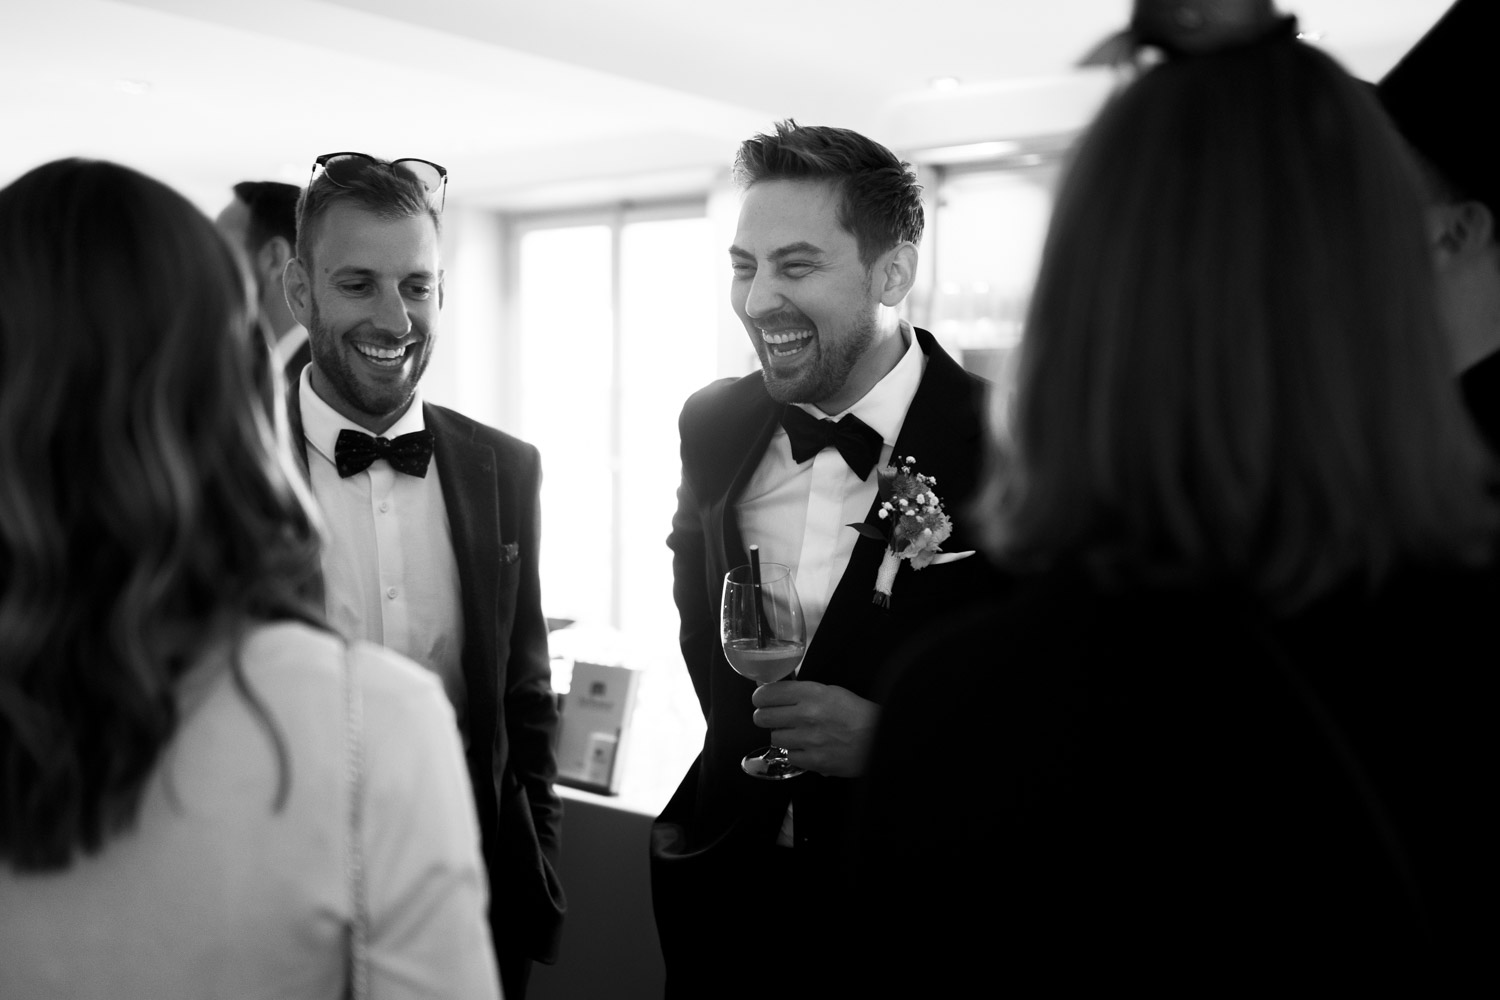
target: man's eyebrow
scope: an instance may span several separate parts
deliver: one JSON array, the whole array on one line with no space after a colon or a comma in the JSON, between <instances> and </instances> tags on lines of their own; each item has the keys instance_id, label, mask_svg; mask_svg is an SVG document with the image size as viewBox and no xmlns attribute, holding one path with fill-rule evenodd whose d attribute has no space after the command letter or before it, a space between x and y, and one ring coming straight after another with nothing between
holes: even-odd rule
<instances>
[{"instance_id":1,"label":"man's eyebrow","mask_svg":"<svg viewBox=\"0 0 1500 1000\"><path fill-rule=\"evenodd\" d=\"M779 261L789 256L804 255L823 256L826 252L821 248L807 241L799 241L778 248L769 254L770 261ZM733 244L729 249L729 254L733 257L741 257L753 260L755 255Z\"/></svg>"},{"instance_id":2,"label":"man's eyebrow","mask_svg":"<svg viewBox=\"0 0 1500 1000\"><path fill-rule=\"evenodd\" d=\"M381 274L376 270L371 268L348 265L334 270L330 274L330 278L355 277L370 279L378 278ZM410 280L415 279L427 281L433 281L436 277L435 273L429 270L422 269L407 273L401 280Z\"/></svg>"},{"instance_id":3,"label":"man's eyebrow","mask_svg":"<svg viewBox=\"0 0 1500 1000\"><path fill-rule=\"evenodd\" d=\"M378 276L373 269L347 265L333 270L329 274L329 278L348 277L359 277L370 278Z\"/></svg>"}]
</instances>

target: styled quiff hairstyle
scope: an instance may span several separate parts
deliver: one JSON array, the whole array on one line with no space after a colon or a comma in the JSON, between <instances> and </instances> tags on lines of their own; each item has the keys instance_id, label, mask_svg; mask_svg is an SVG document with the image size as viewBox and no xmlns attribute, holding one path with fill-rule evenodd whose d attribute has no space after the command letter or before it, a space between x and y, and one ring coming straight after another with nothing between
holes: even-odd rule
<instances>
[{"instance_id":1,"label":"styled quiff hairstyle","mask_svg":"<svg viewBox=\"0 0 1500 1000\"><path fill-rule=\"evenodd\" d=\"M993 523L992 552L1019 565L1070 563L1106 583L1213 583L1233 586L1287 612L1349 581L1375 585L1398 564L1474 562L1486 557L1496 523L1485 454L1455 389L1436 311L1415 169L1368 91L1325 55L1288 36L1209 55L1166 60L1115 95L1080 142L1059 193L1028 318L1014 398L995 407L1000 432L980 512Z\"/></svg>"},{"instance_id":2,"label":"styled quiff hairstyle","mask_svg":"<svg viewBox=\"0 0 1500 1000\"><path fill-rule=\"evenodd\" d=\"M774 134L759 134L741 144L735 159L734 179L743 189L767 180L806 180L831 182L840 194L838 222L856 238L862 264L869 269L880 255L903 242L920 244L925 224L921 190L912 167L885 147L851 130L825 126L800 126L791 120L776 123Z\"/></svg>"},{"instance_id":3,"label":"styled quiff hairstyle","mask_svg":"<svg viewBox=\"0 0 1500 1000\"><path fill-rule=\"evenodd\" d=\"M266 728L288 783L284 742L240 668L237 638L256 621L291 618L315 623L322 614L307 599L318 573L318 532L285 438L278 435L255 386L256 359L266 348L250 331L244 274L233 251L209 220L175 191L122 165L73 159L41 165L0 191L0 857L18 869L53 869L69 865L78 851L93 852L133 820L146 781L178 723L175 683L211 645L227 638L234 683Z\"/></svg>"},{"instance_id":4,"label":"styled quiff hairstyle","mask_svg":"<svg viewBox=\"0 0 1500 1000\"><path fill-rule=\"evenodd\" d=\"M303 191L297 205L297 229L296 256L310 267L312 259L311 249L316 239L318 224L333 205L346 200L383 219L392 220L416 217L425 213L432 220L437 232L441 235L441 217L439 211L431 205L426 190L420 180L405 171L393 168L388 161L373 159L362 163L353 162L340 165L340 181L335 182L326 172L319 172Z\"/></svg>"}]
</instances>

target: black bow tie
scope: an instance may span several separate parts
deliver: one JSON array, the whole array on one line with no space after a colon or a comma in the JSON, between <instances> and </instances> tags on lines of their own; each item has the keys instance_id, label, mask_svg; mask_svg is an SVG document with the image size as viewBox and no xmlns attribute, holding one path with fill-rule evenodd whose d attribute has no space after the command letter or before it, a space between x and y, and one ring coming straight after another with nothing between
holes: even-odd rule
<instances>
[{"instance_id":1,"label":"black bow tie","mask_svg":"<svg viewBox=\"0 0 1500 1000\"><path fill-rule=\"evenodd\" d=\"M848 414L838 421L816 418L795 405L787 405L780 420L788 434L794 461L800 464L827 447L836 448L855 475L864 481L877 463L883 443L879 433L852 414Z\"/></svg>"},{"instance_id":2,"label":"black bow tie","mask_svg":"<svg viewBox=\"0 0 1500 1000\"><path fill-rule=\"evenodd\" d=\"M392 439L373 436L347 428L340 431L335 446L335 464L340 476L346 478L365 470L377 459L384 459L397 471L416 477L425 477L433 450L432 432L426 429L402 435Z\"/></svg>"}]
</instances>

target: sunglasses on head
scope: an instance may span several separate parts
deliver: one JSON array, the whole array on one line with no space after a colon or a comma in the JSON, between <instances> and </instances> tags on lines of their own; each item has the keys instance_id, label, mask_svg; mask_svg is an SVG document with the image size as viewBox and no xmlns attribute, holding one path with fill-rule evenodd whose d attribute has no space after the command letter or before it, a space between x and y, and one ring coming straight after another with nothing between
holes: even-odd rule
<instances>
[{"instance_id":1,"label":"sunglasses on head","mask_svg":"<svg viewBox=\"0 0 1500 1000\"><path fill-rule=\"evenodd\" d=\"M400 158L387 163L365 153L345 151L323 154L316 158L309 183L316 178L320 167L329 181L338 186L343 186L372 164L394 172L398 171L417 180L423 187L430 203L434 199L438 201L438 212L442 211L445 205L447 170L441 165L419 158Z\"/></svg>"}]
</instances>

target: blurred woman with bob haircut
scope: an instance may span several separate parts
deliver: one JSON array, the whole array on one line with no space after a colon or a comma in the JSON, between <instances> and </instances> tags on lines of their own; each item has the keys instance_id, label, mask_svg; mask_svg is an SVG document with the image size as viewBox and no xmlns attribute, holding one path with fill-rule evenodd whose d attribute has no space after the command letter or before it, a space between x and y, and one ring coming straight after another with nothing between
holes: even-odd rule
<instances>
[{"instance_id":1,"label":"blurred woman with bob haircut","mask_svg":"<svg viewBox=\"0 0 1500 1000\"><path fill-rule=\"evenodd\" d=\"M435 677L375 646L348 645L325 629L316 602L319 532L283 435L267 415L243 267L209 220L160 182L112 163L70 159L39 166L0 191L0 995L8 997L334 997L355 973L385 996L497 996L474 814L451 709ZM356 957L347 940L354 925L367 931Z\"/></svg>"},{"instance_id":2,"label":"blurred woman with bob haircut","mask_svg":"<svg viewBox=\"0 0 1500 1000\"><path fill-rule=\"evenodd\" d=\"M1161 995L1236 995L1239 989L1425 986L1479 970L1493 934L1497 829L1486 800L1495 781L1496 525L1493 470L1459 397L1437 318L1415 170L1370 92L1262 2L1139 3L1124 47L1143 56L1076 146L1057 197L1011 395L995 397L988 488L973 514L988 525L990 553L1013 577L1005 599L967 610L895 659L865 794L871 925L900 928L902 948L932 963L905 971L935 981L985 974L1066 989L1148 986ZM910 834L914 789L951 834L935 844ZM950 877L932 877L938 848Z\"/></svg>"}]
</instances>

